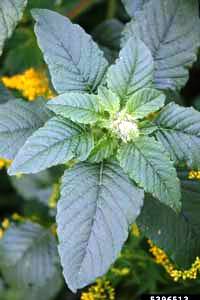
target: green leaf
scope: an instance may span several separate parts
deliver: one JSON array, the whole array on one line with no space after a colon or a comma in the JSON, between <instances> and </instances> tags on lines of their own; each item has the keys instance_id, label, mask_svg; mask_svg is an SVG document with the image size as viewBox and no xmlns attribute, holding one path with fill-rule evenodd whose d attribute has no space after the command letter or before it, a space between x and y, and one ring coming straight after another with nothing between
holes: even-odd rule
<instances>
[{"instance_id":1,"label":"green leaf","mask_svg":"<svg viewBox=\"0 0 200 300\"><path fill-rule=\"evenodd\" d=\"M49 171L45 169L45 171L32 175L26 175L18 177L17 176L13 177L10 177L11 181L11 182L17 193L21 196L26 200L30 201L32 200L36 200L48 206L48 202L50 197L52 193L52 187L53 181Z\"/></svg>"},{"instance_id":2,"label":"green leaf","mask_svg":"<svg viewBox=\"0 0 200 300\"><path fill-rule=\"evenodd\" d=\"M117 257L124 243L128 236L128 229L140 212L140 209L143 203L143 191L134 185L123 172L117 164L113 163L104 163L98 164L80 163L70 170L66 171L62 180L61 193L61 198L58 204L57 225L58 223L59 251L66 281L70 289L75 291L95 281L96 278L106 273L109 267Z\"/></svg>"},{"instance_id":3,"label":"green leaf","mask_svg":"<svg viewBox=\"0 0 200 300\"><path fill-rule=\"evenodd\" d=\"M92 135L86 131L81 127L70 121L59 117L54 117L47 122L44 127L41 128L32 135L27 141L21 149L17 155L9 170L9 175L14 175L17 173L36 173L52 166L65 163L73 158L76 158L80 160L84 160L87 158L93 147L93 143L94 143Z\"/></svg>"},{"instance_id":4,"label":"green leaf","mask_svg":"<svg viewBox=\"0 0 200 300\"><path fill-rule=\"evenodd\" d=\"M37 44L37 41L34 33L32 27L21 26L16 29L12 37L6 45L6 49L5 53L4 62L2 67L4 74L15 74L23 72L27 69L32 68L38 69L43 68L43 57L41 52Z\"/></svg>"},{"instance_id":5,"label":"green leaf","mask_svg":"<svg viewBox=\"0 0 200 300\"><path fill-rule=\"evenodd\" d=\"M109 137L108 137L104 136L106 137L101 138L92 151L89 157L89 161L93 163L98 163L102 161L111 157L114 153L117 147L117 141Z\"/></svg>"},{"instance_id":6,"label":"green leaf","mask_svg":"<svg viewBox=\"0 0 200 300\"><path fill-rule=\"evenodd\" d=\"M109 89L105 88L107 87L100 86L98 89L98 97L100 100L100 102L104 110L111 113L115 113L119 111L120 109L120 100L118 96Z\"/></svg>"},{"instance_id":7,"label":"green leaf","mask_svg":"<svg viewBox=\"0 0 200 300\"><path fill-rule=\"evenodd\" d=\"M150 86L153 80L153 59L151 54L149 50L142 41L135 37L132 37L125 45L123 49L120 51L119 58L114 65L113 65L108 69L107 78L108 87L120 97L124 102L134 93L138 90L145 87Z\"/></svg>"},{"instance_id":8,"label":"green leaf","mask_svg":"<svg viewBox=\"0 0 200 300\"><path fill-rule=\"evenodd\" d=\"M155 66L155 77L154 79L156 87L160 89L167 89L167 88L180 90L186 83L188 79L188 70L193 64L197 58L196 54L200 43L200 24L199 15L198 0L169 0L165 1L161 0L152 0L143 6L143 10L138 11L133 20L127 26L124 33L125 40L128 40L131 36L138 35L149 48L154 58Z\"/></svg>"},{"instance_id":9,"label":"green leaf","mask_svg":"<svg viewBox=\"0 0 200 300\"><path fill-rule=\"evenodd\" d=\"M52 233L38 224L27 221L27 222L17 225L12 224L10 228L5 233L3 237L0 241L0 263L2 272L12 280L13 285L20 285L22 287L34 286L41 287L47 283L52 278L56 275L59 276L60 271L59 268L59 260L57 250L56 240ZM14 271L15 276L10 275L10 270Z\"/></svg>"},{"instance_id":10,"label":"green leaf","mask_svg":"<svg viewBox=\"0 0 200 300\"><path fill-rule=\"evenodd\" d=\"M20 99L13 99L4 104L0 105L0 156L12 160L16 155L19 150L24 144L28 137L35 131L42 126L50 118L52 114L47 108L44 101L38 100L32 103L24 101Z\"/></svg>"},{"instance_id":11,"label":"green leaf","mask_svg":"<svg viewBox=\"0 0 200 300\"><path fill-rule=\"evenodd\" d=\"M118 55L120 48L120 44L122 31L124 27L124 24L120 21L116 19L110 19L104 21L96 27L92 33L92 35L94 39L98 44L103 51L105 56L110 63L114 63L114 62Z\"/></svg>"},{"instance_id":12,"label":"green leaf","mask_svg":"<svg viewBox=\"0 0 200 300\"><path fill-rule=\"evenodd\" d=\"M151 0L122 0L122 4L123 3L126 10L129 16L134 17L137 12L141 10L142 10L143 7L145 3L146 3Z\"/></svg>"},{"instance_id":13,"label":"green leaf","mask_svg":"<svg viewBox=\"0 0 200 300\"><path fill-rule=\"evenodd\" d=\"M137 220L137 223L145 235L153 241L156 245L164 250L179 267L186 269L191 267L191 265L199 255L200 251L200 220L199 216L200 204L200 189L199 180L190 180L187 178L188 172L187 171L179 173L181 179L182 193L182 210L181 214L177 215L169 208L152 198L145 199L145 204L141 214Z\"/></svg>"},{"instance_id":14,"label":"green leaf","mask_svg":"<svg viewBox=\"0 0 200 300\"><path fill-rule=\"evenodd\" d=\"M24 9L27 3L27 0L1 0L0 5L0 30L1 34L0 39L0 57L1 55L3 50L4 44L7 39L11 37L12 33L16 26L18 22L22 17Z\"/></svg>"},{"instance_id":15,"label":"green leaf","mask_svg":"<svg viewBox=\"0 0 200 300\"><path fill-rule=\"evenodd\" d=\"M156 133L156 137L162 142L166 149L171 155L171 159L177 163L180 162L185 162L188 166L188 167L197 169L200 168L200 113L192 108L188 108L182 107L174 103L170 103L165 107L161 111L157 118L156 118L155 122L158 127L158 131Z\"/></svg>"},{"instance_id":16,"label":"green leaf","mask_svg":"<svg viewBox=\"0 0 200 300\"><path fill-rule=\"evenodd\" d=\"M124 170L139 186L143 187L146 192L150 193L164 203L172 208L177 211L179 210L181 205L180 200L180 190L179 181L177 177L175 169L167 154L161 144L154 139L150 137L145 136L140 138L132 143L122 145L121 149L119 150L118 157L121 166Z\"/></svg>"},{"instance_id":17,"label":"green leaf","mask_svg":"<svg viewBox=\"0 0 200 300\"><path fill-rule=\"evenodd\" d=\"M44 55L44 59L48 65L54 87L58 93L63 93L69 91L88 91L95 90L101 81L106 71L108 64L103 55L103 53L93 41L91 37L78 25L72 24L68 18L51 11L43 9L34 9L32 12L36 21L35 30L39 45Z\"/></svg>"},{"instance_id":18,"label":"green leaf","mask_svg":"<svg viewBox=\"0 0 200 300\"><path fill-rule=\"evenodd\" d=\"M102 119L102 110L100 105L99 100L96 95L69 92L64 94L63 94L50 101L48 104L49 109L51 110L57 114L70 119L74 122L77 122L85 124L91 124L97 122L97 121Z\"/></svg>"},{"instance_id":19,"label":"green leaf","mask_svg":"<svg viewBox=\"0 0 200 300\"><path fill-rule=\"evenodd\" d=\"M148 115L149 114L154 112L158 110L162 107L163 107L165 100L165 95L161 92L154 89L148 88L143 88L145 89L140 89L140 90L133 94L126 104L126 108L127 112L131 114L136 118L141 119Z\"/></svg>"}]
</instances>

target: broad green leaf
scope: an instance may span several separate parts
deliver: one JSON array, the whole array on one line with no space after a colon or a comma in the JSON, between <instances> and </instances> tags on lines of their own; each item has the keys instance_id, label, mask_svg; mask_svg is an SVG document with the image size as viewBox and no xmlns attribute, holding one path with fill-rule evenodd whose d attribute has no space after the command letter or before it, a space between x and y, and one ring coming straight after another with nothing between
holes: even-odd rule
<instances>
[{"instance_id":1,"label":"broad green leaf","mask_svg":"<svg viewBox=\"0 0 200 300\"><path fill-rule=\"evenodd\" d=\"M116 19L110 19L104 21L96 27L92 33L92 35L94 39L98 44L103 51L105 56L110 63L114 63L114 62L118 55L120 48L120 44L122 31L124 27L123 23Z\"/></svg>"},{"instance_id":2,"label":"broad green leaf","mask_svg":"<svg viewBox=\"0 0 200 300\"><path fill-rule=\"evenodd\" d=\"M141 10L142 10L143 7L145 3L146 3L151 0L122 0L122 4L123 3L126 10L129 16L134 17L137 12Z\"/></svg>"},{"instance_id":3,"label":"broad green leaf","mask_svg":"<svg viewBox=\"0 0 200 300\"><path fill-rule=\"evenodd\" d=\"M181 179L182 193L182 212L178 215L174 213L171 209L160 203L156 200L152 198L145 199L145 204L141 214L136 222L145 235L152 240L156 245L164 250L179 267L187 269L191 267L191 265L199 255L200 251L200 220L199 216L200 204L200 186L198 180L191 180L187 179L188 171L179 173Z\"/></svg>"},{"instance_id":4,"label":"broad green leaf","mask_svg":"<svg viewBox=\"0 0 200 300\"><path fill-rule=\"evenodd\" d=\"M52 187L53 181L49 171L45 169L45 171L32 175L24 175L19 177L15 176L16 177L10 177L12 185L20 196L21 196L26 200L36 200L48 206L48 202L50 197L52 193Z\"/></svg>"},{"instance_id":5,"label":"broad green leaf","mask_svg":"<svg viewBox=\"0 0 200 300\"><path fill-rule=\"evenodd\" d=\"M43 68L43 57L41 52L37 44L37 40L33 31L32 26L19 26L15 31L12 37L6 45L6 49L4 58L4 62L2 66L2 70L4 74L10 74L12 69L12 74L23 73L27 69L32 68L39 69Z\"/></svg>"},{"instance_id":6,"label":"broad green leaf","mask_svg":"<svg viewBox=\"0 0 200 300\"><path fill-rule=\"evenodd\" d=\"M122 145L121 149L119 150L118 157L121 166L124 170L139 186L143 187L146 192L150 193L157 198L163 203L178 211L181 205L180 200L181 195L180 190L179 181L177 177L176 171L165 150L163 146L153 138L145 136L139 138L135 141L131 143Z\"/></svg>"},{"instance_id":7,"label":"broad green leaf","mask_svg":"<svg viewBox=\"0 0 200 300\"><path fill-rule=\"evenodd\" d=\"M38 224L27 221L27 222L17 225L12 224L10 228L5 233L3 237L0 241L0 263L2 272L5 272L6 278L8 275L14 286L18 285L22 287L35 286L41 287L47 283L50 279L55 278L56 274L58 277L60 272L59 267L59 260L57 250L56 239L49 230L44 228ZM13 270L13 277L10 271Z\"/></svg>"},{"instance_id":8,"label":"broad green leaf","mask_svg":"<svg viewBox=\"0 0 200 300\"><path fill-rule=\"evenodd\" d=\"M98 25L94 30L92 34L94 38L100 45L108 48L114 51L119 51L120 49L120 40L122 31L124 27L124 24L117 19L111 19L107 20Z\"/></svg>"},{"instance_id":9,"label":"broad green leaf","mask_svg":"<svg viewBox=\"0 0 200 300\"><path fill-rule=\"evenodd\" d=\"M27 3L27 0L1 0L0 5L0 33L1 31L0 40L0 57L1 55L3 50L4 44L7 39L11 37L12 33L16 26L18 22L22 17L24 9Z\"/></svg>"},{"instance_id":10,"label":"broad green leaf","mask_svg":"<svg viewBox=\"0 0 200 300\"><path fill-rule=\"evenodd\" d=\"M44 55L44 58L49 68L54 87L58 93L63 93L69 91L88 91L95 90L101 81L106 71L108 64L103 55L103 53L93 41L91 37L78 25L72 24L70 20L66 17L62 16L55 12L43 9L35 9L31 11L36 21L35 30L39 45Z\"/></svg>"},{"instance_id":11,"label":"broad green leaf","mask_svg":"<svg viewBox=\"0 0 200 300\"><path fill-rule=\"evenodd\" d=\"M98 163L102 161L111 157L114 153L117 147L117 141L111 138L112 137L106 137L106 136L99 140L99 141L94 148L91 153L88 159L90 160L88 161Z\"/></svg>"},{"instance_id":12,"label":"broad green leaf","mask_svg":"<svg viewBox=\"0 0 200 300\"><path fill-rule=\"evenodd\" d=\"M36 173L52 166L65 163L75 157L80 160L84 160L87 158L93 147L93 138L91 134L81 127L70 121L66 119L59 117L54 117L48 121L45 125L33 134L27 141L21 149L17 155L9 171L9 175L14 175L17 173Z\"/></svg>"},{"instance_id":13,"label":"broad green leaf","mask_svg":"<svg viewBox=\"0 0 200 300\"><path fill-rule=\"evenodd\" d=\"M126 110L136 118L141 119L148 115L149 114L154 112L158 110L162 107L163 107L165 100L165 95L161 92L154 89L148 88L143 88L145 89L141 89L132 95L130 99L127 101L126 106Z\"/></svg>"},{"instance_id":14,"label":"broad green leaf","mask_svg":"<svg viewBox=\"0 0 200 300\"><path fill-rule=\"evenodd\" d=\"M1 298L1 300L36 300L41 299L50 300L55 299L55 298L61 290L63 288L63 284L62 275L60 274L55 274L55 276L49 280L42 286L32 286L24 287L23 285L23 290L21 284L21 283L16 282L17 274L17 270L14 268L10 268L5 270L4 271L4 277L7 284L4 287L7 289L3 295L4 296L5 294L5 298ZM1 292L0 291L0 296L2 296ZM8 284L9 288L5 287L7 286Z\"/></svg>"},{"instance_id":15,"label":"broad green leaf","mask_svg":"<svg viewBox=\"0 0 200 300\"><path fill-rule=\"evenodd\" d=\"M70 119L74 122L77 122L85 124L91 124L97 122L97 121L102 119L103 115L102 114L101 104L100 106L99 100L96 95L76 93L72 92L68 92L68 93L63 94L50 101L48 104L49 109L56 113L57 114Z\"/></svg>"},{"instance_id":16,"label":"broad green leaf","mask_svg":"<svg viewBox=\"0 0 200 300\"><path fill-rule=\"evenodd\" d=\"M155 122L158 127L158 131L156 133L156 137L162 142L166 149L171 155L171 159L177 163L180 162L184 162L191 168L200 169L200 113L192 108L188 108L182 107L174 103L170 103L165 107L161 111L157 118L156 118Z\"/></svg>"},{"instance_id":17,"label":"broad green leaf","mask_svg":"<svg viewBox=\"0 0 200 300\"><path fill-rule=\"evenodd\" d=\"M35 131L42 126L50 118L52 114L47 108L44 101L38 100L32 103L24 101L20 99L12 99L4 104L0 105L0 156L12 160L16 155L19 150L24 144L28 137Z\"/></svg>"},{"instance_id":18,"label":"broad green leaf","mask_svg":"<svg viewBox=\"0 0 200 300\"><path fill-rule=\"evenodd\" d=\"M100 102L104 110L111 113L115 113L119 111L120 109L120 100L118 96L109 89L105 88L107 87L100 86L98 90L98 97L100 100Z\"/></svg>"},{"instance_id":19,"label":"broad green leaf","mask_svg":"<svg viewBox=\"0 0 200 300\"><path fill-rule=\"evenodd\" d=\"M134 93L138 90L144 87L150 86L153 80L153 59L149 49L145 45L141 40L135 37L131 37L120 52L119 54L119 58L114 65L113 65L108 69L107 78L108 87L120 97L124 102Z\"/></svg>"},{"instance_id":20,"label":"broad green leaf","mask_svg":"<svg viewBox=\"0 0 200 300\"><path fill-rule=\"evenodd\" d=\"M169 0L165 1L161 0L151 0L143 6L143 10L138 11L133 20L127 26L124 33L125 40L128 40L131 36L138 35L149 48L154 58L155 66L155 76L154 81L156 86L160 89L169 89L179 90L184 86L188 79L188 68L190 68L197 58L196 54L200 43L200 26L198 0Z\"/></svg>"},{"instance_id":21,"label":"broad green leaf","mask_svg":"<svg viewBox=\"0 0 200 300\"><path fill-rule=\"evenodd\" d=\"M143 191L134 185L115 162L98 164L80 163L71 169L66 171L62 180L61 193L61 198L58 204L58 211L57 218L59 243L59 252L66 282L71 290L75 291L95 281L96 278L106 273L110 266L118 256L123 245L128 236L129 225L133 223L135 219L139 214L143 201Z\"/></svg>"}]
</instances>

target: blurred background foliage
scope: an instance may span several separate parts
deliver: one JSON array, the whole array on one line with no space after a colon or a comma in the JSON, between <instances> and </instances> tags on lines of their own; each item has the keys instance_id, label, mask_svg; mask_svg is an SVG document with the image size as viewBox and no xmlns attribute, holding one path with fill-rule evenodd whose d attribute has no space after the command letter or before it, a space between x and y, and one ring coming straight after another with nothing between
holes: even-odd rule
<instances>
[{"instance_id":1,"label":"blurred background foliage","mask_svg":"<svg viewBox=\"0 0 200 300\"><path fill-rule=\"evenodd\" d=\"M200 293L200 263L198 259L185 270L181 269L172 262L164 252L141 235L137 226L133 225L129 238L120 256L104 278L99 279L95 285L74 295L68 291L60 274L53 281L42 287L28 287L20 288L8 280L8 274L0 274L0 300L7 300L46 300L50 299L59 300L119 300L133 300L138 299L142 293L160 292L165 293ZM1 93L1 104L14 96L19 96L29 101L33 101L39 96L51 98L54 92L49 80L49 76L40 51L37 45L33 27L33 20L30 14L30 8L46 8L54 10L69 17L86 29L100 45L108 59L112 62L116 57L120 47L120 35L125 22L129 20L120 1L112 0L29 0L23 19L17 27L12 37L7 42L3 54L0 59ZM0 160L0 215L1 221L0 238L14 224L22 223L28 221L35 222L49 229L54 236L56 231L55 225L56 203L59 196L59 177L62 173L62 168L54 168L36 175L21 176L13 178L9 178L6 173L6 168L10 161ZM186 86L179 95L169 93L168 99L173 99L187 106L193 105L200 112L200 55L198 60L191 71L189 80ZM186 173L190 180L199 181L200 174ZM196 196L200 196L200 187Z\"/></svg>"}]
</instances>

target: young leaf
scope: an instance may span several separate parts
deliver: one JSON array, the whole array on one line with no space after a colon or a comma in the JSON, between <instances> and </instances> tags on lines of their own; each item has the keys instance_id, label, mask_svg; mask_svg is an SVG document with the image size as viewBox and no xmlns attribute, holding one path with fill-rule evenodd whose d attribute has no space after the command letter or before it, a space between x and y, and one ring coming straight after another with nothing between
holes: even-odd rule
<instances>
[{"instance_id":1,"label":"young leaf","mask_svg":"<svg viewBox=\"0 0 200 300\"><path fill-rule=\"evenodd\" d=\"M121 166L125 171L139 186L143 187L146 192L151 193L155 197L165 204L169 206L173 209L177 211L179 210L181 205L180 200L181 195L180 190L179 181L177 177L176 171L173 165L164 149L161 144L154 139L146 136L144 136L133 142L134 143L124 144L119 151L118 156L119 161Z\"/></svg>"},{"instance_id":2,"label":"young leaf","mask_svg":"<svg viewBox=\"0 0 200 300\"><path fill-rule=\"evenodd\" d=\"M52 115L52 114L47 108L44 101L38 100L32 103L24 101L20 99L12 99L4 104L0 105L0 157L3 157L12 160L16 155L19 150L24 144L27 139L30 135L44 124Z\"/></svg>"},{"instance_id":3,"label":"young leaf","mask_svg":"<svg viewBox=\"0 0 200 300\"><path fill-rule=\"evenodd\" d=\"M61 194L61 198L58 204L57 225L58 223L58 235L60 243L59 247L59 251L66 281L70 289L75 291L95 281L96 278L104 274L117 257L124 243L128 236L128 229L140 212L141 207L143 203L143 191L136 187L123 172L121 168L114 162L112 163L104 163L98 164L80 163L70 170L66 171L62 180Z\"/></svg>"},{"instance_id":4,"label":"young leaf","mask_svg":"<svg viewBox=\"0 0 200 300\"><path fill-rule=\"evenodd\" d=\"M155 61L155 78L154 80L157 87L161 89L177 89L179 90L184 86L188 79L188 68L190 68L195 61L198 48L200 44L200 25L198 4L198 0L169 0L165 1L161 0L152 0L143 6L143 10L138 11L131 23L128 24L124 34L125 40L128 40L131 36L138 35L150 49Z\"/></svg>"},{"instance_id":5,"label":"young leaf","mask_svg":"<svg viewBox=\"0 0 200 300\"><path fill-rule=\"evenodd\" d=\"M99 140L99 141L94 148L91 153L88 159L89 159L90 162L94 163L98 163L104 160L105 159L107 159L112 156L117 147L117 141L109 137L103 137L103 138Z\"/></svg>"},{"instance_id":6,"label":"young leaf","mask_svg":"<svg viewBox=\"0 0 200 300\"><path fill-rule=\"evenodd\" d=\"M101 104L104 110L108 112L115 113L119 111L120 109L120 100L118 96L109 89L105 88L107 87L100 86L98 89L98 97Z\"/></svg>"},{"instance_id":7,"label":"young leaf","mask_svg":"<svg viewBox=\"0 0 200 300\"><path fill-rule=\"evenodd\" d=\"M185 162L190 168L199 169L200 167L200 113L192 108L188 108L182 107L174 103L170 103L165 107L161 111L155 121L156 125L158 126L158 130L156 132L156 137L162 142L166 149L170 153L172 161L179 162Z\"/></svg>"},{"instance_id":8,"label":"young leaf","mask_svg":"<svg viewBox=\"0 0 200 300\"><path fill-rule=\"evenodd\" d=\"M12 268L16 275L14 279L20 287L27 286L43 286L52 278L56 275L59 276L60 271L59 268L59 259L58 257L56 240L50 231L35 223L32 223L28 221L17 226L13 224L6 232L0 242L0 260L1 270L6 273Z\"/></svg>"},{"instance_id":9,"label":"young leaf","mask_svg":"<svg viewBox=\"0 0 200 300\"><path fill-rule=\"evenodd\" d=\"M85 160L88 156L93 148L93 139L92 135L84 130L83 128L68 120L60 117L54 117L47 122L44 127L41 128L32 135L27 141L21 149L17 155L9 170L9 175L14 175L17 173L36 173L52 166L64 163L70 160L75 157L80 160Z\"/></svg>"},{"instance_id":10,"label":"young leaf","mask_svg":"<svg viewBox=\"0 0 200 300\"><path fill-rule=\"evenodd\" d=\"M32 13L36 21L35 30L39 45L44 55L45 60L48 65L54 87L58 93L63 93L69 91L88 91L95 90L101 81L106 71L108 64L103 55L103 53L88 34L78 25L72 24L70 20L66 17L62 16L55 12L44 9L34 9Z\"/></svg>"},{"instance_id":11,"label":"young leaf","mask_svg":"<svg viewBox=\"0 0 200 300\"><path fill-rule=\"evenodd\" d=\"M119 96L121 100L125 101L135 92L140 89L144 87L150 86L153 80L153 59L150 51L141 40L135 37L131 37L125 45L123 49L120 51L119 58L114 65L113 65L108 69L107 78L108 87Z\"/></svg>"},{"instance_id":12,"label":"young leaf","mask_svg":"<svg viewBox=\"0 0 200 300\"><path fill-rule=\"evenodd\" d=\"M23 14L24 9L27 3L27 0L1 0L0 3L0 33L1 31L0 40L0 56L1 56L3 49L5 41L10 37L18 22L21 18Z\"/></svg>"},{"instance_id":13,"label":"young leaf","mask_svg":"<svg viewBox=\"0 0 200 300\"><path fill-rule=\"evenodd\" d=\"M149 114L154 112L158 110L162 107L163 107L165 100L165 95L161 92L154 89L149 88L145 88L140 90L133 94L126 104L126 108L127 112L131 114L136 118L141 119L143 118Z\"/></svg>"},{"instance_id":14,"label":"young leaf","mask_svg":"<svg viewBox=\"0 0 200 300\"><path fill-rule=\"evenodd\" d=\"M76 93L72 92L68 92L68 93L63 94L50 101L48 104L49 109L53 111L57 114L70 119L74 122L77 122L85 124L91 124L96 122L102 118L102 112L99 100L96 95Z\"/></svg>"}]
</instances>

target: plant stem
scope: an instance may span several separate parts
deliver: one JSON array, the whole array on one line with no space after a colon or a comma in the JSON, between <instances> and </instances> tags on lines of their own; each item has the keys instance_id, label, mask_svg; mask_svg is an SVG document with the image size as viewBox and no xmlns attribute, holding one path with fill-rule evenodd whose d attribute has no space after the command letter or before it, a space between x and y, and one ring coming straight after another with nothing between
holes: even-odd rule
<instances>
[{"instance_id":1,"label":"plant stem","mask_svg":"<svg viewBox=\"0 0 200 300\"><path fill-rule=\"evenodd\" d=\"M111 19L115 17L117 7L116 0L108 0L108 4L107 15L107 19Z\"/></svg>"}]
</instances>

